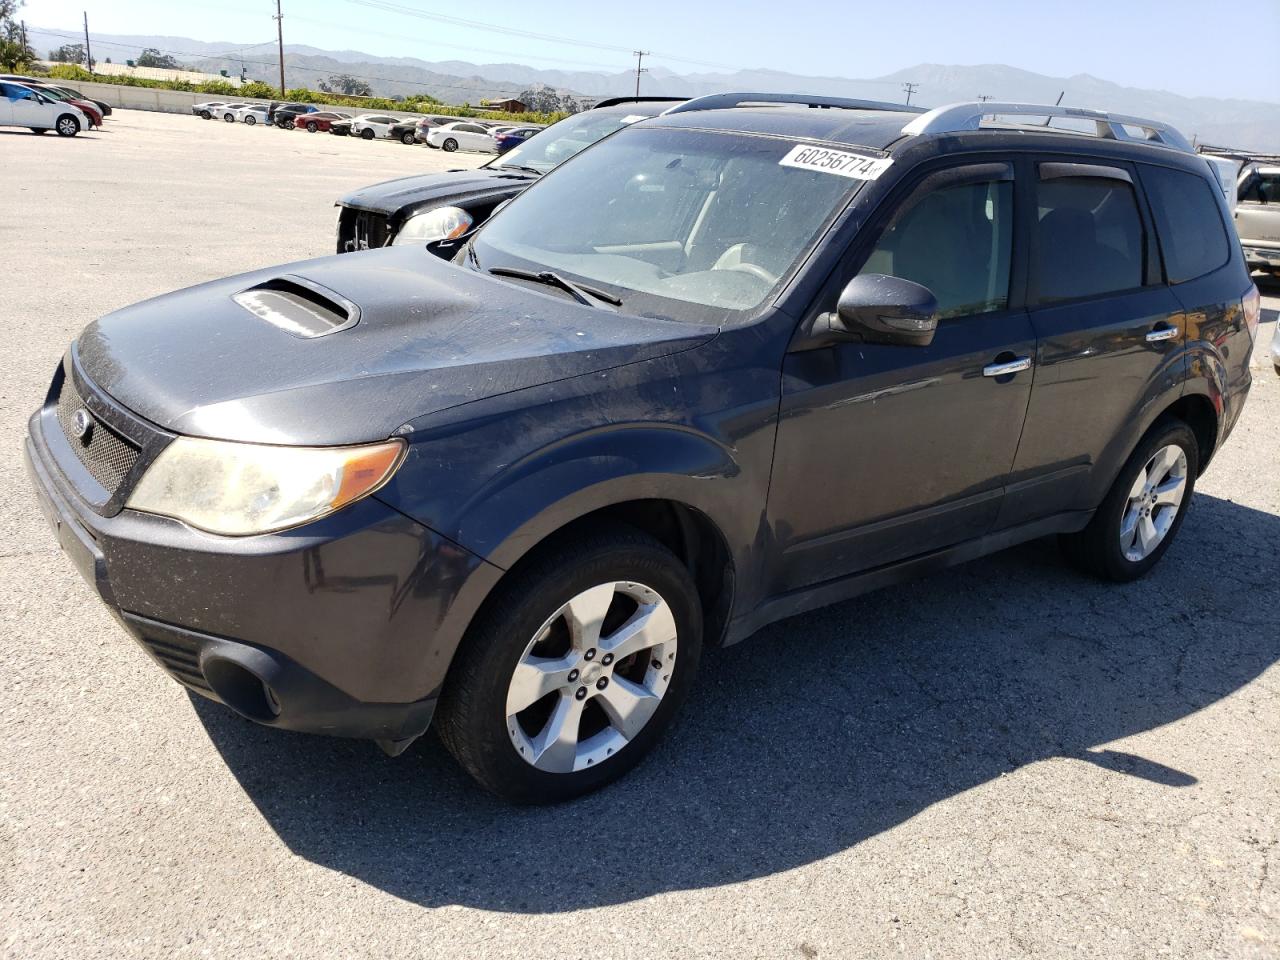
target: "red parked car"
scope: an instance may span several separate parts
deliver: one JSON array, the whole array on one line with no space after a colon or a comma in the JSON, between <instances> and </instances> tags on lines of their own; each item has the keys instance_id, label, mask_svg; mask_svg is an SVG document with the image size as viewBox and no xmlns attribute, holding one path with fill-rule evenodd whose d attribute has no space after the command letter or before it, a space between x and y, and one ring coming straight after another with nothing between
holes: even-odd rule
<instances>
[{"instance_id":1,"label":"red parked car","mask_svg":"<svg viewBox=\"0 0 1280 960\"><path fill-rule=\"evenodd\" d=\"M342 120L350 120L350 115L334 112L316 112L308 114L301 114L295 118L294 124L296 129L304 129L310 132L328 132L334 122Z\"/></svg>"}]
</instances>

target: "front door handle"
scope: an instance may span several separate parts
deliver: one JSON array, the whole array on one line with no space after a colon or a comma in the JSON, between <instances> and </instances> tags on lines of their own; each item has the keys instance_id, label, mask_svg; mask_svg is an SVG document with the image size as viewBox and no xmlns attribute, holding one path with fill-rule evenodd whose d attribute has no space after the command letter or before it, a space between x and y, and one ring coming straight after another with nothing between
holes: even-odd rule
<instances>
[{"instance_id":1,"label":"front door handle","mask_svg":"<svg viewBox=\"0 0 1280 960\"><path fill-rule=\"evenodd\" d=\"M1145 338L1148 343L1154 343L1161 342L1177 338L1180 332L1177 326L1162 325L1150 331L1146 334Z\"/></svg>"},{"instance_id":2,"label":"front door handle","mask_svg":"<svg viewBox=\"0 0 1280 960\"><path fill-rule=\"evenodd\" d=\"M1028 357L1020 357L1010 361L994 363L988 365L983 368L983 377L998 377L1015 374L1030 369L1033 361Z\"/></svg>"}]
</instances>

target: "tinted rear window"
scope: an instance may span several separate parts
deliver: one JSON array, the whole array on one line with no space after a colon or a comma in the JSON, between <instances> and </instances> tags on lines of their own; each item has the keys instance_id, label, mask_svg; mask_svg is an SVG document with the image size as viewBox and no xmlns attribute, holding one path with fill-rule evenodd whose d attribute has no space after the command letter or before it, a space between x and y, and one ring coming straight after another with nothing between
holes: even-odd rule
<instances>
[{"instance_id":1,"label":"tinted rear window","mask_svg":"<svg viewBox=\"0 0 1280 960\"><path fill-rule=\"evenodd\" d=\"M1204 178L1182 171L1161 167L1142 165L1141 176L1151 202L1169 282L1177 283L1203 276L1224 265L1230 257L1230 243L1221 214L1215 191Z\"/></svg>"},{"instance_id":2,"label":"tinted rear window","mask_svg":"<svg viewBox=\"0 0 1280 960\"><path fill-rule=\"evenodd\" d=\"M1036 277L1040 302L1050 302L1097 296L1142 287L1145 246L1144 231L1131 184L1112 179L1084 177L1063 177L1038 182L1038 249Z\"/></svg>"}]
</instances>

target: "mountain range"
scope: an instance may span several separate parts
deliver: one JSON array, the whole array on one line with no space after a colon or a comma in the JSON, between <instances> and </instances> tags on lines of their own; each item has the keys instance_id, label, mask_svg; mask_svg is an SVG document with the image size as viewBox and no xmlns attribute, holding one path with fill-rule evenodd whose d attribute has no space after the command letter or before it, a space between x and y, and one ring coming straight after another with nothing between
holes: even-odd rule
<instances>
[{"instance_id":1,"label":"mountain range","mask_svg":"<svg viewBox=\"0 0 1280 960\"><path fill-rule=\"evenodd\" d=\"M1001 100L1053 103L1061 94L1063 104L1102 109L1171 123L1199 142L1280 153L1280 103L1203 97L1187 97L1159 90L1125 87L1085 73L1060 79L1000 64L964 65L919 64L884 76L864 79L827 76L807 76L764 69L679 74L655 65L642 79L641 92L657 96L693 96L728 91L795 92L893 101L903 99L902 85L909 80L919 88L913 103L931 106L986 96ZM633 92L635 73L546 69L515 63L491 63L378 56L354 50L324 50L304 45L285 45L286 85L314 87L331 74L349 74L366 80L378 96L399 97L427 93L447 103L477 103L482 99L512 97L531 87L545 86L587 101ZM179 37L100 34L92 39L96 59L133 60L145 46L160 49L194 69L215 73L221 70L275 83L279 74L274 45L263 44L253 47ZM42 53L72 41L70 31L28 28L32 45Z\"/></svg>"}]
</instances>

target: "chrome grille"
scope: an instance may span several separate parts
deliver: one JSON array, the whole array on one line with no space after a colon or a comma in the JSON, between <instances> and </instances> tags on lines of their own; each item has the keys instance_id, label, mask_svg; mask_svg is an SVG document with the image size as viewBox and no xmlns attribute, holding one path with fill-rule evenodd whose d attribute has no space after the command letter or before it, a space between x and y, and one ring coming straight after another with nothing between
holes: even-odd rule
<instances>
[{"instance_id":1,"label":"chrome grille","mask_svg":"<svg viewBox=\"0 0 1280 960\"><path fill-rule=\"evenodd\" d=\"M94 478L110 493L114 494L138 459L139 449L88 412L70 376L65 376L56 406L56 416L68 443L77 457ZM82 409L89 417L90 426L83 436L77 436L74 420L76 413Z\"/></svg>"}]
</instances>

